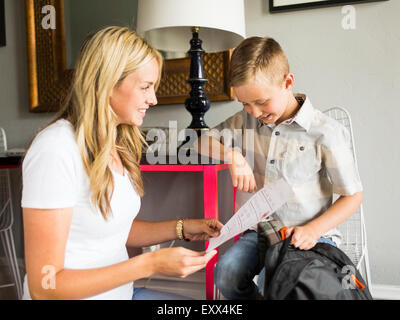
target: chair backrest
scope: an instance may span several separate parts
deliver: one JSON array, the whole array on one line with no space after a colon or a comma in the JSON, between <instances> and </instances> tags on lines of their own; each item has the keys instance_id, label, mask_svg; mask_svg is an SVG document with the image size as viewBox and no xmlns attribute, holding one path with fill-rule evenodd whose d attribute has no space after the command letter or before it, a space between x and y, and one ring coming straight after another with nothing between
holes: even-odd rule
<instances>
[{"instance_id":1,"label":"chair backrest","mask_svg":"<svg viewBox=\"0 0 400 320\"><path fill-rule=\"evenodd\" d=\"M361 205L359 209L348 219L338 227L343 236L343 242L340 247L351 259L358 269L360 269L361 263L365 262L367 254L366 232L364 219L363 206ZM324 113L342 124L349 132L351 139L351 146L356 168L358 168L352 124L349 112L343 108L336 107L324 111Z\"/></svg>"},{"instance_id":2,"label":"chair backrest","mask_svg":"<svg viewBox=\"0 0 400 320\"><path fill-rule=\"evenodd\" d=\"M11 227L13 223L13 210L12 205L11 190L10 177L9 170L5 169L1 169L0 172L0 231L7 229ZM0 127L0 152L7 151L7 144L6 135L4 129Z\"/></svg>"},{"instance_id":3,"label":"chair backrest","mask_svg":"<svg viewBox=\"0 0 400 320\"><path fill-rule=\"evenodd\" d=\"M0 231L8 229L12 226L13 222L12 201L10 189L10 178L8 170L1 169L0 172Z\"/></svg>"},{"instance_id":4,"label":"chair backrest","mask_svg":"<svg viewBox=\"0 0 400 320\"><path fill-rule=\"evenodd\" d=\"M7 150L7 143L6 136L5 132L3 128L0 128L0 152L3 152Z\"/></svg>"}]
</instances>

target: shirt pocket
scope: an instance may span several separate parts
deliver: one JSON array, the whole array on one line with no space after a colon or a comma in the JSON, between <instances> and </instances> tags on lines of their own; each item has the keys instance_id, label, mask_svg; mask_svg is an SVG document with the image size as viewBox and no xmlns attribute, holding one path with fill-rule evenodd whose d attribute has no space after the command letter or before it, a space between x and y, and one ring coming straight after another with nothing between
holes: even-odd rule
<instances>
[{"instance_id":1,"label":"shirt pocket","mask_svg":"<svg viewBox=\"0 0 400 320\"><path fill-rule=\"evenodd\" d=\"M282 175L288 182L296 184L302 184L318 179L319 173L321 169L321 150L317 145L309 143L303 143L300 141L292 141L288 143L287 149L284 155L282 163Z\"/></svg>"}]
</instances>

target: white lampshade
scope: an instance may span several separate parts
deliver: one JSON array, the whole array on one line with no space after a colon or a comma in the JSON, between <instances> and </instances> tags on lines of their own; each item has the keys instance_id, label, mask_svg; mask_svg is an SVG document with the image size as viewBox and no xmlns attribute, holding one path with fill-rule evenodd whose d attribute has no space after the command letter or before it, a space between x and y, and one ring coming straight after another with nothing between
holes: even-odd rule
<instances>
[{"instance_id":1,"label":"white lampshade","mask_svg":"<svg viewBox=\"0 0 400 320\"><path fill-rule=\"evenodd\" d=\"M192 37L191 27L200 27L199 37L203 42L203 49L207 52L215 52L224 51L236 47L245 37L245 29L244 4L243 0L139 0L138 5L138 11L137 32L148 40L150 44L159 49L169 52L186 52L190 47L189 42Z\"/></svg>"}]
</instances>

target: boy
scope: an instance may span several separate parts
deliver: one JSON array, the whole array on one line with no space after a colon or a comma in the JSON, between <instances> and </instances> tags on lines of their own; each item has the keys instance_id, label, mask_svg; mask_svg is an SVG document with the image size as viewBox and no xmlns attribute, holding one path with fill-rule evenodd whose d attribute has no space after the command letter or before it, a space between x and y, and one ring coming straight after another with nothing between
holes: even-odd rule
<instances>
[{"instance_id":1,"label":"boy","mask_svg":"<svg viewBox=\"0 0 400 320\"><path fill-rule=\"evenodd\" d=\"M252 37L243 41L234 51L231 62L230 81L237 98L243 104L244 109L219 125L201 140L200 152L221 150L216 157L232 164L230 169L233 183L238 189L236 204L240 207L249 197L251 192L282 177L290 184L296 196L276 212L271 219L279 219L287 227L286 236L292 235L292 245L305 251L311 248L319 241L336 245L340 245L340 234L336 228L356 211L362 202L362 187L351 151L349 133L342 125L315 109L305 94L293 94L294 75L290 72L287 58L279 44L271 38ZM246 231L239 239L220 259L215 270L215 282L222 294L229 299L256 299L260 297L261 287L257 288L253 281L254 276L259 273L258 269L256 225L253 230ZM220 144L220 132L224 129L238 129L247 136L242 149L246 155L232 149L226 141ZM332 205L333 192L340 195L339 199ZM258 282L263 283L261 273Z\"/></svg>"}]
</instances>

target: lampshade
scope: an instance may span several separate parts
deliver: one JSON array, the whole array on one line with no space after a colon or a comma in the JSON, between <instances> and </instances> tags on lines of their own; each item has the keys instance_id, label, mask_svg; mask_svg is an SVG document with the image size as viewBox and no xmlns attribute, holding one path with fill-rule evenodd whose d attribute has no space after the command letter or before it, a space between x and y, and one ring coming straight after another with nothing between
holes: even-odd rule
<instances>
[{"instance_id":1,"label":"lampshade","mask_svg":"<svg viewBox=\"0 0 400 320\"><path fill-rule=\"evenodd\" d=\"M244 0L139 0L138 5L138 11L137 32L148 40L149 43L158 49L169 52L186 52L189 47L189 42L192 36L190 27L200 27L200 37L203 42L203 49L207 52L215 52L224 51L236 47L245 36Z\"/></svg>"}]
</instances>

